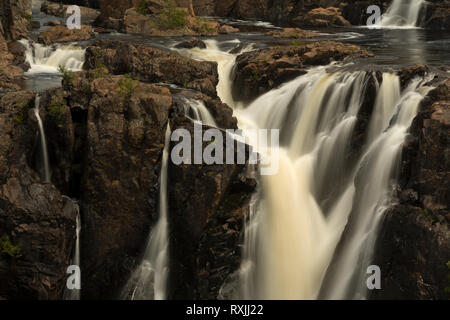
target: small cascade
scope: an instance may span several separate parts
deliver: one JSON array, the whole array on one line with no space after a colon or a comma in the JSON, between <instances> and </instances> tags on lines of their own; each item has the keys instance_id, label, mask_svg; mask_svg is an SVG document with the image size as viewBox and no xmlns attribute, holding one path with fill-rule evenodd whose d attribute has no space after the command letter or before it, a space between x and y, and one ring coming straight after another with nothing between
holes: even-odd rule
<instances>
[{"instance_id":1,"label":"small cascade","mask_svg":"<svg viewBox=\"0 0 450 320\"><path fill-rule=\"evenodd\" d=\"M50 174L49 161L47 147L45 132L42 120L39 114L40 99L40 95L36 94L34 111L36 118L38 122L40 138L41 149L42 159L43 175L42 179L46 182L50 182Z\"/></svg>"},{"instance_id":2,"label":"small cascade","mask_svg":"<svg viewBox=\"0 0 450 320\"><path fill-rule=\"evenodd\" d=\"M168 172L169 150L171 131L168 124L165 137L165 144L162 161L160 180L159 209L159 218L156 224L151 231L142 262L133 274L122 292L122 299L141 300L162 300L167 298L166 285L168 276L169 254L168 227L168 217L167 188Z\"/></svg>"},{"instance_id":3,"label":"small cascade","mask_svg":"<svg viewBox=\"0 0 450 320\"><path fill-rule=\"evenodd\" d=\"M27 72L28 75L43 73L59 73L58 69L61 65L66 69L72 71L81 71L84 63L85 50L75 46L68 45L45 46L38 43L30 43L29 40L23 39L19 41L27 48L26 53L26 61L30 64L30 68Z\"/></svg>"},{"instance_id":4,"label":"small cascade","mask_svg":"<svg viewBox=\"0 0 450 320\"><path fill-rule=\"evenodd\" d=\"M379 25L379 27L392 28L396 28L400 27L407 28L411 28L416 27L420 11L422 7L425 2L424 0L393 0L391 5L386 12L381 18Z\"/></svg>"},{"instance_id":5,"label":"small cascade","mask_svg":"<svg viewBox=\"0 0 450 320\"><path fill-rule=\"evenodd\" d=\"M231 107L235 107L230 85L232 70L236 60L237 55L227 52L221 51L216 40L209 39L204 41L206 49L195 48L191 49L172 49L192 59L203 61L212 61L217 62L218 66L219 81L217 87L217 93L221 100L223 102L227 104ZM240 52L243 53L252 50L252 45L247 45ZM229 42L239 44L240 40L233 40Z\"/></svg>"},{"instance_id":6,"label":"small cascade","mask_svg":"<svg viewBox=\"0 0 450 320\"><path fill-rule=\"evenodd\" d=\"M214 127L218 127L214 119L205 105L203 101L188 98L184 98L185 103L185 114L193 120L201 122L202 124Z\"/></svg>"}]
</instances>

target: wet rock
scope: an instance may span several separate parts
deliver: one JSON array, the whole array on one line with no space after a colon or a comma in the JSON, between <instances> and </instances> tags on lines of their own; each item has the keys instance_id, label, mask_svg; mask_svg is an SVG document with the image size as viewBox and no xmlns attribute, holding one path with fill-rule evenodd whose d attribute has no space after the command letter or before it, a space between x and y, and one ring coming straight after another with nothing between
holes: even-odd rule
<instances>
[{"instance_id":1,"label":"wet rock","mask_svg":"<svg viewBox=\"0 0 450 320\"><path fill-rule=\"evenodd\" d=\"M29 63L27 62L26 61L26 47L21 43L17 41L13 41L8 43L8 49L9 53L13 56L12 64L19 67L24 71L27 71L30 67Z\"/></svg>"},{"instance_id":2,"label":"wet rock","mask_svg":"<svg viewBox=\"0 0 450 320\"><path fill-rule=\"evenodd\" d=\"M201 164L184 164L176 165L170 161L169 166L169 192L168 196L169 210L170 245L171 251L170 270L171 274L169 287L170 297L174 299L211 298L215 299L218 295L220 288L228 276L236 271L240 263L240 251L239 246L242 240L243 223L248 211L248 204L251 195L247 186L252 190L255 184L249 179L238 178L245 173L246 165L232 164L215 164L211 165ZM182 128L188 130L193 137L194 127L192 121L181 116L173 118L171 126L173 130ZM171 149L177 144L172 142ZM204 125L203 130L208 129ZM224 138L224 147L226 151Z\"/></svg>"},{"instance_id":3,"label":"wet rock","mask_svg":"<svg viewBox=\"0 0 450 320\"><path fill-rule=\"evenodd\" d=\"M450 254L449 205L450 157L448 140L450 127L450 80L446 80L429 94L421 103L418 114L414 120L410 130L411 134L403 149L400 182L400 193L398 203L388 209L378 238L374 263L380 266L382 273L382 290L374 290L373 297L377 299L449 299L447 288L449 284L447 277L449 272L447 264Z\"/></svg>"},{"instance_id":4,"label":"wet rock","mask_svg":"<svg viewBox=\"0 0 450 320\"><path fill-rule=\"evenodd\" d=\"M135 46L128 43L117 41L99 41L86 49L86 57L85 68L93 70L100 65L106 66L110 73L115 74L130 74L131 76L143 81L157 83L170 83L183 87L198 90L212 97L216 97L216 86L218 82L217 68L216 63L208 62L200 62L183 57L176 53L168 52L146 46Z\"/></svg>"},{"instance_id":5,"label":"wet rock","mask_svg":"<svg viewBox=\"0 0 450 320\"><path fill-rule=\"evenodd\" d=\"M206 44L201 40L196 38L192 38L191 40L181 42L176 45L175 48L183 48L190 49L195 48L206 49Z\"/></svg>"},{"instance_id":6,"label":"wet rock","mask_svg":"<svg viewBox=\"0 0 450 320\"><path fill-rule=\"evenodd\" d=\"M30 116L30 111L34 106L34 93L26 91L11 92L0 99L0 120L3 137L0 142L0 235L3 245L7 242L14 247L14 251L0 255L0 295L8 299L60 299L66 284L67 268L71 263L75 240L75 228L76 206L69 198L63 196L53 185L43 182L37 173L29 166L32 161L31 156L37 137L37 123Z\"/></svg>"},{"instance_id":7,"label":"wet rock","mask_svg":"<svg viewBox=\"0 0 450 320\"><path fill-rule=\"evenodd\" d=\"M224 34L235 33L239 32L239 29L228 25L223 25L221 26L220 26L218 31L220 34Z\"/></svg>"},{"instance_id":8,"label":"wet rock","mask_svg":"<svg viewBox=\"0 0 450 320\"><path fill-rule=\"evenodd\" d=\"M33 20L31 24L32 29L40 29L41 25L41 22L36 20Z\"/></svg>"},{"instance_id":9,"label":"wet rock","mask_svg":"<svg viewBox=\"0 0 450 320\"><path fill-rule=\"evenodd\" d=\"M60 20L50 20L52 21L48 21L44 23L44 26L58 26L62 25L62 21Z\"/></svg>"},{"instance_id":10,"label":"wet rock","mask_svg":"<svg viewBox=\"0 0 450 320\"><path fill-rule=\"evenodd\" d=\"M69 17L72 13L73 12L68 13L67 11L70 6L74 4L75 3L67 4L63 5L63 4L52 3L48 2L44 2L41 6L41 11L49 15L52 15L57 17L64 18ZM99 15L99 11L98 11L94 9L77 4L80 9L80 13L82 17L85 17L90 16L95 17Z\"/></svg>"},{"instance_id":11,"label":"wet rock","mask_svg":"<svg viewBox=\"0 0 450 320\"><path fill-rule=\"evenodd\" d=\"M83 25L80 29L70 29L65 26L55 26L41 32L38 41L46 45L52 44L53 43L64 42L85 41L90 39L97 35L97 34L91 26L87 26Z\"/></svg>"},{"instance_id":12,"label":"wet rock","mask_svg":"<svg viewBox=\"0 0 450 320\"><path fill-rule=\"evenodd\" d=\"M302 27L318 27L341 26L351 26L351 23L344 18L340 9L333 7L326 8L315 8L308 12L293 19L292 22L294 25Z\"/></svg>"},{"instance_id":13,"label":"wet rock","mask_svg":"<svg viewBox=\"0 0 450 320\"><path fill-rule=\"evenodd\" d=\"M425 75L429 73L429 69L427 65L415 65L410 67L404 68L398 72L400 79L401 88L404 89L410 81L414 78L419 77L423 78Z\"/></svg>"},{"instance_id":14,"label":"wet rock","mask_svg":"<svg viewBox=\"0 0 450 320\"><path fill-rule=\"evenodd\" d=\"M434 30L450 30L450 1L426 1L424 7L425 15L422 20L421 25L427 29Z\"/></svg>"},{"instance_id":15,"label":"wet rock","mask_svg":"<svg viewBox=\"0 0 450 320\"><path fill-rule=\"evenodd\" d=\"M296 46L272 48L263 49L242 54L237 57L232 77L234 83L233 94L234 99L248 102L254 99L258 96L276 87L305 73L305 66L324 65L334 61L355 58L363 58L373 55L359 46L330 41L323 42L307 43Z\"/></svg>"}]
</instances>

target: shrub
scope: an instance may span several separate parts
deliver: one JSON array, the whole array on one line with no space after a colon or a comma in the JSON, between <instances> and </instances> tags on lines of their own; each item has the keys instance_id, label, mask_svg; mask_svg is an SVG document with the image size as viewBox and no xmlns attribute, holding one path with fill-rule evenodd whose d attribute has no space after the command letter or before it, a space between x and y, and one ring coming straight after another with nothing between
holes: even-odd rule
<instances>
[{"instance_id":1,"label":"shrub","mask_svg":"<svg viewBox=\"0 0 450 320\"><path fill-rule=\"evenodd\" d=\"M141 14L144 15L148 14L149 12L149 2L148 4L147 0L140 0L140 1L137 7L136 6L136 11Z\"/></svg>"},{"instance_id":2,"label":"shrub","mask_svg":"<svg viewBox=\"0 0 450 320\"><path fill-rule=\"evenodd\" d=\"M157 17L156 22L161 29L180 29L184 28L186 24L186 20L187 12L184 10L176 7L175 1L170 1L167 6Z\"/></svg>"},{"instance_id":3,"label":"shrub","mask_svg":"<svg viewBox=\"0 0 450 320\"><path fill-rule=\"evenodd\" d=\"M134 82L128 74L126 74L119 82L119 89L118 94L127 100L129 100L133 94L136 88Z\"/></svg>"},{"instance_id":4,"label":"shrub","mask_svg":"<svg viewBox=\"0 0 450 320\"><path fill-rule=\"evenodd\" d=\"M71 85L73 81L74 75L75 74L71 71L65 68L65 67L61 65L58 67L58 71L63 75L63 82L69 85Z\"/></svg>"},{"instance_id":5,"label":"shrub","mask_svg":"<svg viewBox=\"0 0 450 320\"><path fill-rule=\"evenodd\" d=\"M63 106L62 98L53 98L51 103L49 105L49 113L54 119L57 123L58 125L62 123L61 122L62 118L66 111L66 109L64 105Z\"/></svg>"}]
</instances>

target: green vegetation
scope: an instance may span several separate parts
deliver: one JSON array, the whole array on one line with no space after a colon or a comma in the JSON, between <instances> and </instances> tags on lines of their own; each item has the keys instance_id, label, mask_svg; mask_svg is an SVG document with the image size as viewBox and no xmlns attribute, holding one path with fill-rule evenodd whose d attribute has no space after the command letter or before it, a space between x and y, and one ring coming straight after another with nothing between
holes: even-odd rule
<instances>
[{"instance_id":1,"label":"green vegetation","mask_svg":"<svg viewBox=\"0 0 450 320\"><path fill-rule=\"evenodd\" d=\"M149 6L149 2L148 4L147 0L140 0L140 1L137 7L136 6L136 10L139 14L146 15L150 13Z\"/></svg>"},{"instance_id":2,"label":"green vegetation","mask_svg":"<svg viewBox=\"0 0 450 320\"><path fill-rule=\"evenodd\" d=\"M65 67L61 65L58 67L58 71L63 75L63 82L66 84L71 85L73 81L74 77L74 72L71 71L65 68Z\"/></svg>"},{"instance_id":3,"label":"green vegetation","mask_svg":"<svg viewBox=\"0 0 450 320\"><path fill-rule=\"evenodd\" d=\"M106 67L102 62L98 62L100 63L96 63L96 67L93 71L93 75L92 73L94 79L102 78L106 76L107 72L105 71Z\"/></svg>"},{"instance_id":4,"label":"green vegetation","mask_svg":"<svg viewBox=\"0 0 450 320\"><path fill-rule=\"evenodd\" d=\"M130 100L132 96L136 89L135 80L131 79L130 75L126 74L119 82L119 89L118 94L127 100Z\"/></svg>"},{"instance_id":5,"label":"green vegetation","mask_svg":"<svg viewBox=\"0 0 450 320\"><path fill-rule=\"evenodd\" d=\"M60 125L62 120L63 115L66 113L66 109L63 103L62 98L58 97L53 97L51 102L49 105L49 113L51 117L55 120L58 125Z\"/></svg>"},{"instance_id":6,"label":"green vegetation","mask_svg":"<svg viewBox=\"0 0 450 320\"><path fill-rule=\"evenodd\" d=\"M187 14L186 10L176 7L175 1L169 1L167 7L157 16L156 21L157 25L162 29L167 29L171 30L184 28L186 24L186 20Z\"/></svg>"},{"instance_id":7,"label":"green vegetation","mask_svg":"<svg viewBox=\"0 0 450 320\"><path fill-rule=\"evenodd\" d=\"M297 39L295 39L291 41L291 45L295 47L298 47L302 45L306 45L306 42L305 41L301 41Z\"/></svg>"},{"instance_id":8,"label":"green vegetation","mask_svg":"<svg viewBox=\"0 0 450 320\"><path fill-rule=\"evenodd\" d=\"M208 20L202 17L196 17L195 19L195 23L193 27L193 30L201 34L212 34L216 32L216 29L210 26L210 25L208 22Z\"/></svg>"},{"instance_id":9,"label":"green vegetation","mask_svg":"<svg viewBox=\"0 0 450 320\"><path fill-rule=\"evenodd\" d=\"M420 208L420 213L424 215L431 223L433 223L437 221L435 217L430 213L429 213L427 209L424 209Z\"/></svg>"},{"instance_id":10,"label":"green vegetation","mask_svg":"<svg viewBox=\"0 0 450 320\"><path fill-rule=\"evenodd\" d=\"M6 255L14 258L18 258L21 257L21 248L12 244L8 235L3 235L0 239L0 254L2 255Z\"/></svg>"},{"instance_id":11,"label":"green vegetation","mask_svg":"<svg viewBox=\"0 0 450 320\"><path fill-rule=\"evenodd\" d=\"M25 119L26 119L26 114L23 110L21 111L15 116L14 116L13 120L18 124L22 124Z\"/></svg>"},{"instance_id":12,"label":"green vegetation","mask_svg":"<svg viewBox=\"0 0 450 320\"><path fill-rule=\"evenodd\" d=\"M258 70L257 69L253 69L252 72L253 73L249 76L248 81L253 82L258 82L261 78L261 77Z\"/></svg>"}]
</instances>

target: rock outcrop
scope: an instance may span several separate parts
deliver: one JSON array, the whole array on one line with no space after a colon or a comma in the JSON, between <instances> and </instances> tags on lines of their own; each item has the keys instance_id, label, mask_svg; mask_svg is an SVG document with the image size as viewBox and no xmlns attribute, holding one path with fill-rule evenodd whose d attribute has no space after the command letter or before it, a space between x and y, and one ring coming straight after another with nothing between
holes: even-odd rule
<instances>
[{"instance_id":1,"label":"rock outcrop","mask_svg":"<svg viewBox=\"0 0 450 320\"><path fill-rule=\"evenodd\" d=\"M422 19L421 24L424 28L432 30L450 30L450 1L426 1L424 10L425 14Z\"/></svg>"},{"instance_id":2,"label":"rock outcrop","mask_svg":"<svg viewBox=\"0 0 450 320\"><path fill-rule=\"evenodd\" d=\"M0 4L0 33L3 33L4 38L8 40L18 40L27 36L29 31L31 30L32 10L31 9L31 0L3 0Z\"/></svg>"},{"instance_id":3,"label":"rock outcrop","mask_svg":"<svg viewBox=\"0 0 450 320\"><path fill-rule=\"evenodd\" d=\"M450 271L448 261L450 254L450 219L449 212L450 150L448 138L450 131L450 80L447 80L430 92L420 105L418 114L414 120L410 130L411 134L403 149L401 171L396 202L387 210L378 239L374 263L380 266L382 274L382 290L375 290L373 297L377 299L449 299L448 289L450 285L448 277Z\"/></svg>"},{"instance_id":4,"label":"rock outcrop","mask_svg":"<svg viewBox=\"0 0 450 320\"><path fill-rule=\"evenodd\" d=\"M80 13L83 18L85 19L88 17L94 18L98 16L100 12L96 10L88 7L82 6L74 2L77 2L75 1L69 1L72 3L64 5L63 5L55 3L45 2L41 5L41 11L49 15L52 15L58 17L65 18L70 16L71 14L72 13L68 14L67 11L70 5L78 5L80 9Z\"/></svg>"},{"instance_id":5,"label":"rock outcrop","mask_svg":"<svg viewBox=\"0 0 450 320\"><path fill-rule=\"evenodd\" d=\"M221 164L205 165L186 164L176 165L169 162L169 191L168 195L169 213L170 242L171 254L169 294L172 299L217 299L220 287L224 284L225 280L238 269L240 262L240 245L242 241L244 221L248 214L248 202L256 184L254 180L245 178L246 164ZM188 131L194 136L194 126L192 121L182 116L177 116L171 121L173 130L182 128ZM224 158L227 148L225 138L225 132L223 132L223 142ZM234 150L236 163L238 146ZM209 143L203 141L203 149ZM209 128L204 126L203 132ZM171 148L177 143L173 142Z\"/></svg>"},{"instance_id":6,"label":"rock outcrop","mask_svg":"<svg viewBox=\"0 0 450 320\"><path fill-rule=\"evenodd\" d=\"M45 30L41 32L38 41L46 45L54 43L62 42L66 42L85 41L90 39L97 35L97 34L91 26L84 26L86 25L81 26L81 29L69 29L68 27L59 25L61 26L55 26Z\"/></svg>"},{"instance_id":7,"label":"rock outcrop","mask_svg":"<svg viewBox=\"0 0 450 320\"><path fill-rule=\"evenodd\" d=\"M212 97L216 97L216 86L218 82L217 68L216 63L208 62L200 62L183 57L176 53L164 51L147 46L135 46L126 42L114 41L100 41L91 46L86 49L86 57L85 68L90 69L95 69L101 66L105 66L111 74L127 74L140 80L155 83L167 83L200 91Z\"/></svg>"},{"instance_id":8,"label":"rock outcrop","mask_svg":"<svg viewBox=\"0 0 450 320\"><path fill-rule=\"evenodd\" d=\"M234 84L233 91L233 95L234 99L248 102L260 95L296 77L305 73L305 67L317 65L326 65L332 61L336 61L353 58L363 58L373 55L359 46L329 41L306 43L294 46L262 49L242 54L237 57L232 76Z\"/></svg>"}]
</instances>

